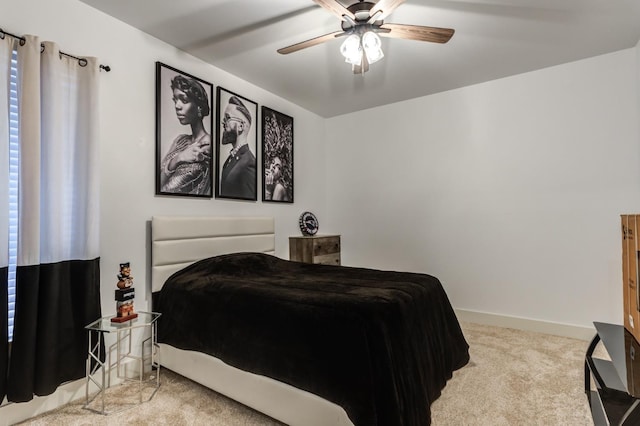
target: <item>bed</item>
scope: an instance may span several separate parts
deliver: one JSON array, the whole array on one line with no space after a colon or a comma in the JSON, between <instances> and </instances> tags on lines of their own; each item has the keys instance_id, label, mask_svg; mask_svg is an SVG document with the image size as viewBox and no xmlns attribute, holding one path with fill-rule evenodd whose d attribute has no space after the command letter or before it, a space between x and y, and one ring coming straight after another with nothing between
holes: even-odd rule
<instances>
[{"instance_id":1,"label":"bed","mask_svg":"<svg viewBox=\"0 0 640 426\"><path fill-rule=\"evenodd\" d=\"M154 217L152 221L152 275L153 309L163 314L159 322L160 363L165 367L289 425L424 425L430 423L430 403L437 398L454 371L469 362L468 346L442 287L437 279L428 275L326 265L312 265L286 261L274 256L274 222L272 218Z\"/></svg>"}]
</instances>

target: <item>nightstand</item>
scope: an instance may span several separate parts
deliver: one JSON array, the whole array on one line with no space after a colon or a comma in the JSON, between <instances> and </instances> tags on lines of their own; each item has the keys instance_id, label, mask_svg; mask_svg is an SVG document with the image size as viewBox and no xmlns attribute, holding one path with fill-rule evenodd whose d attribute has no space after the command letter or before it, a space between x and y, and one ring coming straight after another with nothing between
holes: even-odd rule
<instances>
[{"instance_id":1,"label":"nightstand","mask_svg":"<svg viewBox=\"0 0 640 426\"><path fill-rule=\"evenodd\" d=\"M311 236L289 237L289 244L290 260L307 263L320 264L341 265L340 246L340 235L317 235Z\"/></svg>"},{"instance_id":2,"label":"nightstand","mask_svg":"<svg viewBox=\"0 0 640 426\"><path fill-rule=\"evenodd\" d=\"M112 322L110 317L103 317L86 326L89 336L86 372L85 404L83 408L102 414L109 414L119 410L108 410L106 406L105 395L111 384L111 373L115 366L116 377L124 382L131 381L137 383L136 390L137 398L131 403L120 404L126 408L150 400L155 394L160 385L159 377L160 373L160 366L158 358L157 327L157 321L161 314L153 312L139 312L137 317L121 323ZM116 342L109 346L106 354L101 354L106 334L115 333ZM98 388L98 392L90 398L89 393L89 383L94 383ZM98 396L102 396L97 408L92 402L96 400ZM151 372L145 374L145 364L150 365ZM149 388L150 394L142 391Z\"/></svg>"}]
</instances>

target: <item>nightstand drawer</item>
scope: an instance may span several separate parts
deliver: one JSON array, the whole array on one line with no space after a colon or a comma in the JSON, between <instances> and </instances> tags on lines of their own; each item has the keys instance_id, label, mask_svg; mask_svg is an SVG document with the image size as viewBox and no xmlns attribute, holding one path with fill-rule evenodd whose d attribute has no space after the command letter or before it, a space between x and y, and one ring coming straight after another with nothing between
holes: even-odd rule
<instances>
[{"instance_id":1,"label":"nightstand drawer","mask_svg":"<svg viewBox=\"0 0 640 426\"><path fill-rule=\"evenodd\" d=\"M330 253L332 254L319 255L315 256L313 260L313 263L317 264L334 265L340 265L340 253Z\"/></svg>"},{"instance_id":2,"label":"nightstand drawer","mask_svg":"<svg viewBox=\"0 0 640 426\"><path fill-rule=\"evenodd\" d=\"M340 253L340 237L330 236L332 237L325 237L315 238L313 241L313 252L315 256L319 256L329 254Z\"/></svg>"}]
</instances>

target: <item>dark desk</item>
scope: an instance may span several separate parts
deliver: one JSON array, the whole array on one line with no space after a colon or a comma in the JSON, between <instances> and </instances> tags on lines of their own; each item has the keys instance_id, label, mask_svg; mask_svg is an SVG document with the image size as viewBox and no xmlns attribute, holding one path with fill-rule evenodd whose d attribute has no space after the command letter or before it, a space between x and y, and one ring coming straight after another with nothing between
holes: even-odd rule
<instances>
[{"instance_id":1,"label":"dark desk","mask_svg":"<svg viewBox=\"0 0 640 426\"><path fill-rule=\"evenodd\" d=\"M585 388L595 425L640 425L640 360L640 345L631 334L621 325L594 322L597 333L589 345L585 359ZM611 359L593 358L593 352L601 341ZM595 386L592 390L592 381Z\"/></svg>"}]
</instances>

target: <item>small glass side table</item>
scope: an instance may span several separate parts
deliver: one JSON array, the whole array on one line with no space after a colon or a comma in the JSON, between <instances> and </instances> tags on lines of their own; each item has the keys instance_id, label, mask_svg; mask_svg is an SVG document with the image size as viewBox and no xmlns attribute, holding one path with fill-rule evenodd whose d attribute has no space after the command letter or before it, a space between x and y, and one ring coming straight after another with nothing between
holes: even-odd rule
<instances>
[{"instance_id":1,"label":"small glass side table","mask_svg":"<svg viewBox=\"0 0 640 426\"><path fill-rule=\"evenodd\" d=\"M131 381L138 382L138 391L139 397L135 405L152 399L160 385L159 346L157 342L157 321L161 314L153 312L137 312L137 317L121 323L111 322L113 316L103 317L86 326L89 335L88 342L88 356L86 364L86 382L85 393L86 401L83 408L105 415L121 410L107 411L105 399L106 393L111 384L111 370L116 367L116 377L124 382ZM109 346L105 354L101 353L105 335L109 333L116 333L116 342ZM132 338L138 332L144 333L148 328L150 336L138 342ZM89 383L94 383L98 388L98 392L89 398ZM143 388L152 385L152 392L147 398L143 398ZM145 378L144 367L148 361L151 366L151 374ZM101 395L100 409L90 406ZM135 370L129 368L132 360ZM129 374L131 369L135 375ZM98 378L95 376L100 371Z\"/></svg>"}]
</instances>

